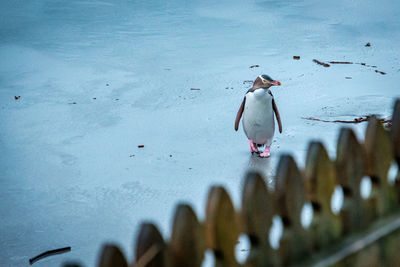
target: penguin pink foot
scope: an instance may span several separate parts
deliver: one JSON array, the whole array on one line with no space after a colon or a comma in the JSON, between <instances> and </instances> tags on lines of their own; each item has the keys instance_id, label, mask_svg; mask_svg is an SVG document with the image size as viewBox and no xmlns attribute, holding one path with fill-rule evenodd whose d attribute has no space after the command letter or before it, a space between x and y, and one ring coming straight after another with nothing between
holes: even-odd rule
<instances>
[{"instance_id":1,"label":"penguin pink foot","mask_svg":"<svg viewBox=\"0 0 400 267\"><path fill-rule=\"evenodd\" d=\"M257 153L259 152L255 143L251 140L249 140L250 148L251 153Z\"/></svg>"},{"instance_id":2,"label":"penguin pink foot","mask_svg":"<svg viewBox=\"0 0 400 267\"><path fill-rule=\"evenodd\" d=\"M263 158L267 158L270 157L270 147L268 146L267 145L263 153L262 152L259 156Z\"/></svg>"}]
</instances>

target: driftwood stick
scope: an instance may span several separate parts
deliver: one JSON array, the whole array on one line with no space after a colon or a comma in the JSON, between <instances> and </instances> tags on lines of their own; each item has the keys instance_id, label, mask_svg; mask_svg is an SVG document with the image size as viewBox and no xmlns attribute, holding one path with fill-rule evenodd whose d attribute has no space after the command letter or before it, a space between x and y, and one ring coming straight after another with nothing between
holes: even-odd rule
<instances>
[{"instance_id":1,"label":"driftwood stick","mask_svg":"<svg viewBox=\"0 0 400 267\"><path fill-rule=\"evenodd\" d=\"M328 63L335 64L353 64L353 62L343 61L331 61Z\"/></svg>"},{"instance_id":2,"label":"driftwood stick","mask_svg":"<svg viewBox=\"0 0 400 267\"><path fill-rule=\"evenodd\" d=\"M371 118L368 116L366 117L355 118L354 120L325 120L312 117L302 117L302 119L309 120L319 121L324 122L341 123L359 123L364 122L369 120ZM390 119L386 119L382 118L378 120L382 123L392 123L392 120Z\"/></svg>"},{"instance_id":3,"label":"driftwood stick","mask_svg":"<svg viewBox=\"0 0 400 267\"><path fill-rule=\"evenodd\" d=\"M47 251L38 255L39 256L34 257L28 260L31 265L35 262L46 257L54 255L59 254L65 253L71 251L71 247L63 247L65 248L61 248Z\"/></svg>"},{"instance_id":4,"label":"driftwood stick","mask_svg":"<svg viewBox=\"0 0 400 267\"><path fill-rule=\"evenodd\" d=\"M326 63L320 61L316 59L313 59L313 63L314 62L325 67L330 67L330 65Z\"/></svg>"}]
</instances>

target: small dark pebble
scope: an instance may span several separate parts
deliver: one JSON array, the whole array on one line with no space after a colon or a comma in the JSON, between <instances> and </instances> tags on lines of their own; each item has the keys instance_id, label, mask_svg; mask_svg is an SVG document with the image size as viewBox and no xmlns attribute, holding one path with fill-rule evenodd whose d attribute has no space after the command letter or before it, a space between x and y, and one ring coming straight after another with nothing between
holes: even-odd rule
<instances>
[{"instance_id":1,"label":"small dark pebble","mask_svg":"<svg viewBox=\"0 0 400 267\"><path fill-rule=\"evenodd\" d=\"M108 82L106 85L107 86L109 86Z\"/></svg>"},{"instance_id":2,"label":"small dark pebble","mask_svg":"<svg viewBox=\"0 0 400 267\"><path fill-rule=\"evenodd\" d=\"M138 145L138 148L143 148L145 146L143 145Z\"/></svg>"},{"instance_id":3,"label":"small dark pebble","mask_svg":"<svg viewBox=\"0 0 400 267\"><path fill-rule=\"evenodd\" d=\"M70 102L72 103L68 103L71 104L78 104L75 102Z\"/></svg>"},{"instance_id":4,"label":"small dark pebble","mask_svg":"<svg viewBox=\"0 0 400 267\"><path fill-rule=\"evenodd\" d=\"M200 88L190 88L190 90L200 90Z\"/></svg>"},{"instance_id":5,"label":"small dark pebble","mask_svg":"<svg viewBox=\"0 0 400 267\"><path fill-rule=\"evenodd\" d=\"M133 154L131 155L130 156L130 157L134 157L136 155Z\"/></svg>"},{"instance_id":6,"label":"small dark pebble","mask_svg":"<svg viewBox=\"0 0 400 267\"><path fill-rule=\"evenodd\" d=\"M229 89L229 87L224 88L227 89Z\"/></svg>"},{"instance_id":7,"label":"small dark pebble","mask_svg":"<svg viewBox=\"0 0 400 267\"><path fill-rule=\"evenodd\" d=\"M93 98L93 100L96 100L98 98Z\"/></svg>"},{"instance_id":8,"label":"small dark pebble","mask_svg":"<svg viewBox=\"0 0 400 267\"><path fill-rule=\"evenodd\" d=\"M169 157L172 157L172 155L169 155Z\"/></svg>"},{"instance_id":9,"label":"small dark pebble","mask_svg":"<svg viewBox=\"0 0 400 267\"><path fill-rule=\"evenodd\" d=\"M192 170L192 168L189 168L189 170Z\"/></svg>"},{"instance_id":10,"label":"small dark pebble","mask_svg":"<svg viewBox=\"0 0 400 267\"><path fill-rule=\"evenodd\" d=\"M255 65L253 65L248 68L255 68L260 66L257 64Z\"/></svg>"},{"instance_id":11,"label":"small dark pebble","mask_svg":"<svg viewBox=\"0 0 400 267\"><path fill-rule=\"evenodd\" d=\"M18 100L20 97L21 96L14 96L15 100Z\"/></svg>"},{"instance_id":12,"label":"small dark pebble","mask_svg":"<svg viewBox=\"0 0 400 267\"><path fill-rule=\"evenodd\" d=\"M352 77L345 77L345 79L352 79Z\"/></svg>"},{"instance_id":13,"label":"small dark pebble","mask_svg":"<svg viewBox=\"0 0 400 267\"><path fill-rule=\"evenodd\" d=\"M293 56L293 59L296 60L300 60L300 56Z\"/></svg>"},{"instance_id":14,"label":"small dark pebble","mask_svg":"<svg viewBox=\"0 0 400 267\"><path fill-rule=\"evenodd\" d=\"M371 45L371 43L369 41L366 45L365 43L365 47L370 47Z\"/></svg>"}]
</instances>

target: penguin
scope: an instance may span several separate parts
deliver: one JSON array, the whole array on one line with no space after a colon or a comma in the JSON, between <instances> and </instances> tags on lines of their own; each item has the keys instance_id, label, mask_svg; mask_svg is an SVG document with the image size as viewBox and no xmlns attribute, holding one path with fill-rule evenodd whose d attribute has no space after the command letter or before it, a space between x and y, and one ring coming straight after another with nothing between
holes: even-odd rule
<instances>
[{"instance_id":1,"label":"penguin","mask_svg":"<svg viewBox=\"0 0 400 267\"><path fill-rule=\"evenodd\" d=\"M248 90L237 113L235 124L235 131L238 131L240 120L243 114L242 124L244 131L249 141L251 153L260 153L259 156L265 158L270 157L270 148L274 134L275 128L274 113L278 122L279 132L282 133L282 125L279 112L273 96L269 88L272 86L279 86L282 84L278 81L276 81L267 75L263 74L258 76L254 82L252 88ZM261 154L258 150L258 146L266 145L265 149Z\"/></svg>"}]
</instances>

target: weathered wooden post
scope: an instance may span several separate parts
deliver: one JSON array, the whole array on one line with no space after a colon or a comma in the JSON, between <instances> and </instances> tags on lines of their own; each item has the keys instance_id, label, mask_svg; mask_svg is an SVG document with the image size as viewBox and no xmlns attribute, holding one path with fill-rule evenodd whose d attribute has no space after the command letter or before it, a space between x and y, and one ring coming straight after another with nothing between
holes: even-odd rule
<instances>
[{"instance_id":1,"label":"weathered wooden post","mask_svg":"<svg viewBox=\"0 0 400 267\"><path fill-rule=\"evenodd\" d=\"M395 101L392 118L392 126L390 130L391 138L392 142L393 154L399 168L400 170L400 98ZM397 233L391 235L386 242L385 246L382 251L383 251L385 262L386 266L400 266L400 241L400 233L398 230ZM397 204L397 208L399 209L400 197L400 174L398 173L394 186L398 200Z\"/></svg>"},{"instance_id":2,"label":"weathered wooden post","mask_svg":"<svg viewBox=\"0 0 400 267\"><path fill-rule=\"evenodd\" d=\"M281 266L287 266L306 259L310 255L311 249L311 245L308 238L307 232L303 229L301 221L301 215L302 209L306 201L304 182L303 176L301 174L294 159L289 155L281 155L276 175L275 202L276 207L275 208L277 214L281 217L283 224L283 232L278 250Z\"/></svg>"},{"instance_id":3,"label":"weathered wooden post","mask_svg":"<svg viewBox=\"0 0 400 267\"><path fill-rule=\"evenodd\" d=\"M100 267L128 267L127 261L126 260L123 254L120 249L116 246L112 244L107 244L105 245L104 245L100 254L100 259L98 265Z\"/></svg>"},{"instance_id":4,"label":"weathered wooden post","mask_svg":"<svg viewBox=\"0 0 400 267\"><path fill-rule=\"evenodd\" d=\"M242 217L244 233L246 233L250 241L251 246L249 255L245 265L249 267L264 266L276 266L276 262L273 251L269 243L269 234L272 223L273 209L274 206L272 194L268 190L264 181L260 174L253 172L249 172L246 176L245 184L242 195Z\"/></svg>"},{"instance_id":5,"label":"weathered wooden post","mask_svg":"<svg viewBox=\"0 0 400 267\"><path fill-rule=\"evenodd\" d=\"M166 253L167 251L166 246L160 233L156 226L150 223L143 223L140 228L140 232L136 241L136 252L135 254L136 258L135 263L135 267L163 267L168 266L167 261Z\"/></svg>"},{"instance_id":6,"label":"weathered wooden post","mask_svg":"<svg viewBox=\"0 0 400 267\"><path fill-rule=\"evenodd\" d=\"M396 208L397 198L394 188L389 185L388 180L388 171L393 159L393 152L388 132L386 131L381 123L376 117L372 117L368 123L365 140L366 162L365 160L367 174L370 176L372 183L372 190L370 199L368 199L368 210L370 214L373 214L373 218L385 215Z\"/></svg>"},{"instance_id":7,"label":"weathered wooden post","mask_svg":"<svg viewBox=\"0 0 400 267\"><path fill-rule=\"evenodd\" d=\"M308 197L311 202L313 209L313 218L309 228L312 241L312 245L315 250L319 250L332 244L332 242L338 239L341 231L341 223L338 217L334 215L331 209L331 198L334 191L336 180L335 168L328 155L323 145L319 142L311 142L309 146L304 173Z\"/></svg>"},{"instance_id":8,"label":"weathered wooden post","mask_svg":"<svg viewBox=\"0 0 400 267\"><path fill-rule=\"evenodd\" d=\"M337 180L343 190L343 205L340 214L343 228L342 229L342 235L346 235L358 230L362 230L366 225L367 222L364 214L365 204L361 196L361 192L360 185L365 173L364 166L364 152L363 147L357 140L356 136L351 128L341 128L337 146L337 153L336 164Z\"/></svg>"},{"instance_id":9,"label":"weathered wooden post","mask_svg":"<svg viewBox=\"0 0 400 267\"><path fill-rule=\"evenodd\" d=\"M215 266L219 267L230 267L237 266L234 250L237 242L239 233L237 224L235 211L231 200L228 194L224 188L220 186L213 186L209 192L206 211L206 221L205 223L206 229L207 247L214 252L215 260Z\"/></svg>"},{"instance_id":10,"label":"weathered wooden post","mask_svg":"<svg viewBox=\"0 0 400 267\"><path fill-rule=\"evenodd\" d=\"M400 169L400 99L397 99L395 103L392 118L391 136L392 140L394 156L396 160L399 171ZM395 187L396 193L398 197L398 203L400 203L400 172L399 172L396 179L395 183Z\"/></svg>"},{"instance_id":11,"label":"weathered wooden post","mask_svg":"<svg viewBox=\"0 0 400 267\"><path fill-rule=\"evenodd\" d=\"M192 208L188 205L184 204L179 204L176 209L172 230L171 239L169 245L171 262L173 267L181 267L192 266L194 267L201 266L204 257L205 247L205 233L196 216Z\"/></svg>"},{"instance_id":12,"label":"weathered wooden post","mask_svg":"<svg viewBox=\"0 0 400 267\"><path fill-rule=\"evenodd\" d=\"M395 103L392 118L391 136L392 138L393 148L395 157L398 164L400 167L400 99L397 99Z\"/></svg>"}]
</instances>

